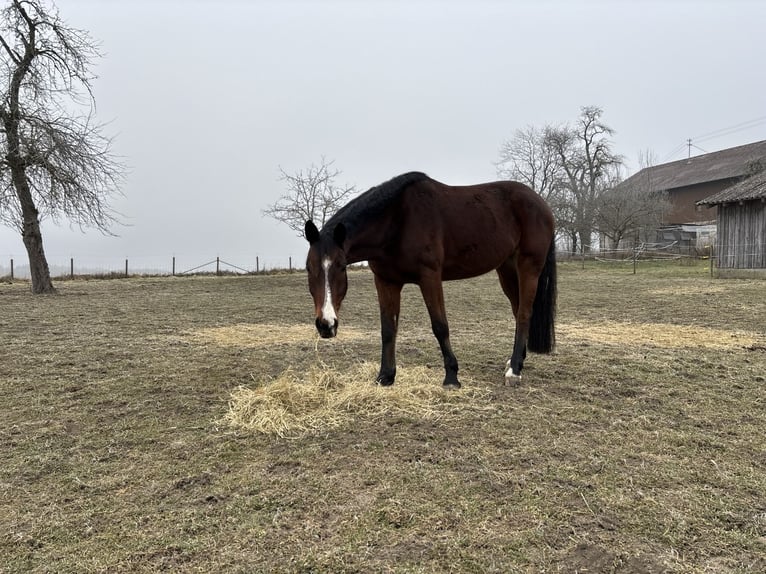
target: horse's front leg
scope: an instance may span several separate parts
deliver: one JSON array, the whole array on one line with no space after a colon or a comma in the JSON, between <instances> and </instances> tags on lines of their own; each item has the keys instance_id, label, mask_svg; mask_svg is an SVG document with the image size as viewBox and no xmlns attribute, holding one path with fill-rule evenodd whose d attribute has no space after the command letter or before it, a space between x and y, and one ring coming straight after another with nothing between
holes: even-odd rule
<instances>
[{"instance_id":1,"label":"horse's front leg","mask_svg":"<svg viewBox=\"0 0 766 574\"><path fill-rule=\"evenodd\" d=\"M388 386L394 384L396 373L396 364L395 351L400 309L401 293L403 285L387 282L375 275L375 284L377 292L380 310L382 348L380 369L376 382L384 386Z\"/></svg>"},{"instance_id":2,"label":"horse's front leg","mask_svg":"<svg viewBox=\"0 0 766 574\"><path fill-rule=\"evenodd\" d=\"M432 330L438 342L443 356L445 369L445 378L443 382L444 387L456 389L462 387L457 377L458 369L458 362L451 348L448 325L444 301L442 284L440 276L431 278L422 278L419 286L431 320Z\"/></svg>"}]
</instances>

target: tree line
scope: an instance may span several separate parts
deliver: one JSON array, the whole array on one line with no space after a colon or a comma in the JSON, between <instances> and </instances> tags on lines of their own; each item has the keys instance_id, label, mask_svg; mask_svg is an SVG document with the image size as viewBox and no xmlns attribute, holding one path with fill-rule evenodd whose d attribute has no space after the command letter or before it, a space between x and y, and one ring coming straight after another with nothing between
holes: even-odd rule
<instances>
[{"instance_id":1,"label":"tree line","mask_svg":"<svg viewBox=\"0 0 766 574\"><path fill-rule=\"evenodd\" d=\"M590 253L595 234L603 235L610 247L618 248L625 240L645 241L661 222L662 215L671 208L666 193L654 190L648 182L640 188L621 186L624 158L613 151L613 129L602 121L603 110L596 106L586 106L574 123L561 125L530 126L516 131L513 137L502 143L496 165L498 178L522 181L544 198L554 210L560 239L574 253ZM320 163L291 174L280 168L281 178L285 185L285 193L279 200L264 210L264 214L284 223L301 235L305 221L311 219L321 225L356 192L354 186L337 184L336 180L342 173L323 157ZM651 164L649 153L641 158L642 168Z\"/></svg>"},{"instance_id":2,"label":"tree line","mask_svg":"<svg viewBox=\"0 0 766 574\"><path fill-rule=\"evenodd\" d=\"M574 123L562 125L530 126L516 131L513 137L502 144L496 165L499 177L522 181L546 199L553 209L560 234L574 253L587 253L591 250L594 234L604 235L611 247L617 248L624 239L645 240L648 233L658 227L670 206L666 193L657 190L647 183L639 188L619 185L623 179L624 158L613 151L611 138L615 131L602 121L603 110L596 106L585 106ZM640 160L641 167L649 167L652 158L647 152Z\"/></svg>"},{"instance_id":3,"label":"tree line","mask_svg":"<svg viewBox=\"0 0 766 574\"><path fill-rule=\"evenodd\" d=\"M84 31L67 25L51 0L9 0L0 11L0 222L20 232L29 260L33 293L54 293L39 224L46 217L109 233L112 225L118 222L108 202L120 192L125 168L111 152L112 141L94 117L93 64L102 56L95 41ZM620 187L623 159L612 149L613 130L603 122L600 107L584 107L576 121L566 125L527 126L502 144L496 164L498 177L518 180L530 186L550 203L556 216L560 236L573 252L587 253L591 249L594 233L600 233L615 245L657 225L668 204L666 196L646 186L641 190ZM357 192L355 186L336 182L342 172L323 156L319 164L293 173L278 168L286 193L262 212L302 234L305 221L310 219L321 225Z\"/></svg>"}]
</instances>

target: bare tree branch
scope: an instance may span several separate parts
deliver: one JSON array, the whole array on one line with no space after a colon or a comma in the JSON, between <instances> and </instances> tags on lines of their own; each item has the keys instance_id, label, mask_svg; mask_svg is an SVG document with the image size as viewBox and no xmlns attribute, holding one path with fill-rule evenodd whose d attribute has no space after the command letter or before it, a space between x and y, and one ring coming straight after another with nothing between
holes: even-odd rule
<instances>
[{"instance_id":1,"label":"bare tree branch","mask_svg":"<svg viewBox=\"0 0 766 574\"><path fill-rule=\"evenodd\" d=\"M507 179L517 180L527 185L548 201L552 200L557 192L556 179L557 164L554 149L544 139L544 131L529 125L526 129L515 131L513 139L504 142L500 151L500 158L496 165L498 176Z\"/></svg>"},{"instance_id":2,"label":"bare tree branch","mask_svg":"<svg viewBox=\"0 0 766 574\"><path fill-rule=\"evenodd\" d=\"M569 237L574 251L579 243L581 251L590 249L592 233L596 230L597 199L622 164L622 158L612 152L610 138L614 131L601 121L602 110L595 106L582 107L580 116L574 125L545 126L541 128L530 127L516 132L513 139L505 142L500 151L500 159L496 164L499 176L520 180L530 186L548 201L556 217L558 229Z\"/></svg>"},{"instance_id":3,"label":"bare tree branch","mask_svg":"<svg viewBox=\"0 0 766 574\"><path fill-rule=\"evenodd\" d=\"M338 186L334 180L342 174L340 170L333 168L333 161L328 162L323 156L319 165L313 164L306 169L299 170L292 175L280 167L280 181L284 182L287 190L276 202L263 210L263 214L282 222L303 237L305 221L312 220L321 228L324 224L356 191L355 187L350 185Z\"/></svg>"},{"instance_id":4,"label":"bare tree branch","mask_svg":"<svg viewBox=\"0 0 766 574\"><path fill-rule=\"evenodd\" d=\"M589 251L591 244L591 238L596 226L597 198L605 188L611 174L622 165L622 158L611 151L611 143L608 138L615 132L601 121L602 110L594 105L581 108L581 114L575 127L565 126L546 129L546 138L555 151L562 173L561 183L570 199L572 219L570 232L574 246L579 239L581 252Z\"/></svg>"},{"instance_id":5,"label":"bare tree branch","mask_svg":"<svg viewBox=\"0 0 766 574\"><path fill-rule=\"evenodd\" d=\"M42 244L40 221L47 216L56 221L65 219L81 227L93 227L107 234L117 218L107 204L115 194L119 194L125 168L112 153L112 140L103 135L103 125L94 124L95 101L91 85L95 77L90 70L101 53L87 32L70 27L60 17L54 3L43 0L12 0L0 13L0 157L0 221L21 231L30 260L33 292L45 292L53 290Z\"/></svg>"}]
</instances>

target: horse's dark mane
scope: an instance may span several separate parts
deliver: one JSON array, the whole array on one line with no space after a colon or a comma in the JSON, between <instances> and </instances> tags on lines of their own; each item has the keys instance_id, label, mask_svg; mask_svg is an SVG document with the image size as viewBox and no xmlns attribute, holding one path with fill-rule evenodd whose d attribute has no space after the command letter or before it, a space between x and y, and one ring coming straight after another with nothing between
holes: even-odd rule
<instances>
[{"instance_id":1,"label":"horse's dark mane","mask_svg":"<svg viewBox=\"0 0 766 574\"><path fill-rule=\"evenodd\" d=\"M393 178L377 186L371 188L348 203L327 221L324 228L330 231L339 223L343 222L346 227L352 230L365 221L372 219L384 211L391 201L398 197L402 191L412 184L421 181L430 179L426 174L419 172L409 172Z\"/></svg>"}]
</instances>

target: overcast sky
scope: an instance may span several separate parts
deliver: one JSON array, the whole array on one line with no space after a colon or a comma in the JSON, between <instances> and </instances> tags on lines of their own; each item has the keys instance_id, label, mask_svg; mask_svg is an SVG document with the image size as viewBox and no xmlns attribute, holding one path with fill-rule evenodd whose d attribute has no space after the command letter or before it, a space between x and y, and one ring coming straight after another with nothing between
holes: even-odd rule
<instances>
[{"instance_id":1,"label":"overcast sky","mask_svg":"<svg viewBox=\"0 0 766 574\"><path fill-rule=\"evenodd\" d=\"M119 268L127 256L138 266L177 257L179 269L192 267L218 257L250 269L258 256L262 265L304 264L306 245L292 230L261 215L285 190L279 179L279 166L291 173L327 157L343 172L338 181L364 190L407 170L420 170L448 184L476 183L495 179L498 149L519 128L576 121L582 106L595 105L604 109L603 120L616 131L612 145L628 162L627 176L636 169L639 151L652 151L659 163L687 156L686 138L692 138L694 155L766 139L766 75L763 71L766 3L761 0L697 1L539 1L432 1L58 0L60 14L71 26L88 30L105 53L96 70L95 94L98 118L116 138L114 149L130 167L122 193L112 203L127 225L113 229L117 237L44 223L45 248L51 265L74 259ZM27 255L16 231L0 227L0 267L11 257L23 264Z\"/></svg>"}]
</instances>

